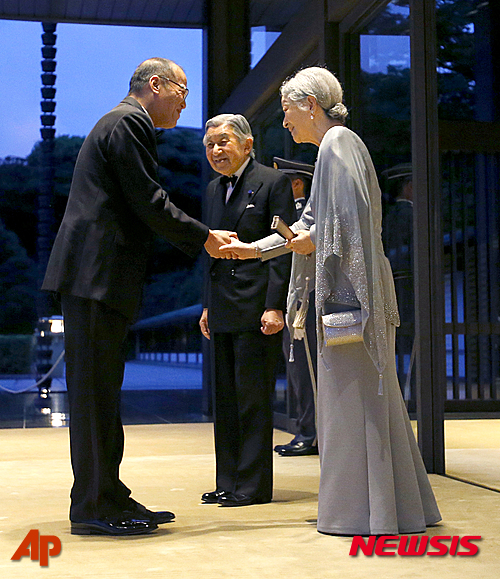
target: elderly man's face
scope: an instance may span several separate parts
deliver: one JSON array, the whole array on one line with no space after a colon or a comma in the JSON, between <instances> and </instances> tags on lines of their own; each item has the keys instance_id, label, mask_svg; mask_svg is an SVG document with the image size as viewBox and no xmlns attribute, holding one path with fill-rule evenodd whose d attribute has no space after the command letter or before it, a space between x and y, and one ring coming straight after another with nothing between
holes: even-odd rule
<instances>
[{"instance_id":1,"label":"elderly man's face","mask_svg":"<svg viewBox=\"0 0 500 579\"><path fill-rule=\"evenodd\" d=\"M241 166L245 161L251 152L253 144L253 139L249 136L244 142L240 142L231 128L226 124L216 127L210 127L206 133L206 156L212 168L217 172L224 175L229 176L233 175Z\"/></svg>"}]
</instances>

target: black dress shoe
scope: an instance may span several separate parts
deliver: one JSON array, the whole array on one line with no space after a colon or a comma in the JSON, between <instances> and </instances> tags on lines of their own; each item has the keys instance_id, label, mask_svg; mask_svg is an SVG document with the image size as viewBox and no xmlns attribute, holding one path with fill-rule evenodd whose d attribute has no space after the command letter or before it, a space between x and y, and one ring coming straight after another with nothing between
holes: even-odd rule
<instances>
[{"instance_id":1,"label":"black dress shoe","mask_svg":"<svg viewBox=\"0 0 500 579\"><path fill-rule=\"evenodd\" d=\"M281 456L295 456L318 455L318 446L313 444L308 444L305 442L301 441L294 444L291 443L287 445L284 445L279 454Z\"/></svg>"},{"instance_id":2,"label":"black dress shoe","mask_svg":"<svg viewBox=\"0 0 500 579\"><path fill-rule=\"evenodd\" d=\"M123 513L131 517L142 520L149 520L157 524L163 524L171 522L175 519L175 513L168 511L152 511L148 509L143 505L131 498L130 497L125 512Z\"/></svg>"},{"instance_id":3,"label":"black dress shoe","mask_svg":"<svg viewBox=\"0 0 500 579\"><path fill-rule=\"evenodd\" d=\"M77 521L71 521L71 534L76 535L98 535L121 536L145 534L149 533L157 529L158 525L150 520L143 520L135 519L124 515L122 516L107 517L102 519L96 519Z\"/></svg>"},{"instance_id":4,"label":"black dress shoe","mask_svg":"<svg viewBox=\"0 0 500 579\"><path fill-rule=\"evenodd\" d=\"M216 491L208 492L203 494L201 498L202 502L208 504L217 504L219 498L228 494L230 494L225 491L221 490L221 491L217 490Z\"/></svg>"},{"instance_id":5,"label":"black dress shoe","mask_svg":"<svg viewBox=\"0 0 500 579\"><path fill-rule=\"evenodd\" d=\"M274 451L278 453L280 453L285 447L296 444L299 440L299 435L297 435L286 445L277 445L274 447Z\"/></svg>"},{"instance_id":6,"label":"black dress shoe","mask_svg":"<svg viewBox=\"0 0 500 579\"><path fill-rule=\"evenodd\" d=\"M261 504L265 502L271 502L269 501L264 501L244 494L234 493L227 493L224 495L219 497L218 502L219 506L224 507L233 507L246 506L254 504Z\"/></svg>"}]
</instances>

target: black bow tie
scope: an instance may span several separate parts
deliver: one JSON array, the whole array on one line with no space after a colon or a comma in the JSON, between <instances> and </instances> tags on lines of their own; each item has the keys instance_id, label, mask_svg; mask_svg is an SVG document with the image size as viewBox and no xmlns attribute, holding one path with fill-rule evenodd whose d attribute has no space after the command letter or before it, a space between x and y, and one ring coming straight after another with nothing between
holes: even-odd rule
<instances>
[{"instance_id":1,"label":"black bow tie","mask_svg":"<svg viewBox=\"0 0 500 579\"><path fill-rule=\"evenodd\" d=\"M220 180L221 184L226 185L229 183L234 187L238 179L238 176L236 175L232 175L231 177L223 175Z\"/></svg>"}]
</instances>

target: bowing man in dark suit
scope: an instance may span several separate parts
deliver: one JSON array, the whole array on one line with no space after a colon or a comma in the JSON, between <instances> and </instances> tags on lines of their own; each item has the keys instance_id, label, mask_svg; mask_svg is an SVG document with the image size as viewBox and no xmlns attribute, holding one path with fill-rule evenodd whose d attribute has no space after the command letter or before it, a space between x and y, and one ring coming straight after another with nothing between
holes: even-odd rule
<instances>
[{"instance_id":1,"label":"bowing man in dark suit","mask_svg":"<svg viewBox=\"0 0 500 579\"><path fill-rule=\"evenodd\" d=\"M212 386L214 394L214 423L216 458L216 490L202 495L202 501L228 507L270 502L272 498L272 443L273 421L272 403L275 380L275 368L280 352L291 261L288 254L264 263L257 259L242 261L227 259L211 259L206 271L204 308L200 323L203 334L211 343ZM220 115L207 122L204 140L208 160L212 168L222 175L211 182L207 189L208 224L212 227L229 228L243 241L251 242L269 234L273 215L280 215L286 222L292 220L294 212L293 197L289 179L277 170L260 165L253 157L253 137L247 120L242 115Z\"/></svg>"},{"instance_id":2,"label":"bowing man in dark suit","mask_svg":"<svg viewBox=\"0 0 500 579\"><path fill-rule=\"evenodd\" d=\"M175 207L159 184L155 127L173 128L186 105L187 81L183 70L170 60L154 58L142 63L133 74L128 95L120 104L100 119L83 143L76 164L66 211L53 247L42 289L60 293L65 324L66 376L70 413L70 445L74 482L71 493L70 521L72 534L130 535L149 532L174 518L174 513L150 511L130 497L131 491L119 480L119 467L123 456L124 438L120 412L120 394L124 371L123 344L130 324L138 309L153 232L161 235L189 255L195 255L204 247L215 257L222 241L230 238L226 232L214 232Z\"/></svg>"}]
</instances>

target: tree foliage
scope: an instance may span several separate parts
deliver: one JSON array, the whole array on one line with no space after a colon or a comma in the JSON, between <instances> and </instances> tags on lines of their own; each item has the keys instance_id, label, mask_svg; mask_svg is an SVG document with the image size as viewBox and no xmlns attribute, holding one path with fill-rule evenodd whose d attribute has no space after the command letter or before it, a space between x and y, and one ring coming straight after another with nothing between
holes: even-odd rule
<instances>
[{"instance_id":1,"label":"tree foliage","mask_svg":"<svg viewBox=\"0 0 500 579\"><path fill-rule=\"evenodd\" d=\"M157 131L159 167L159 179L162 186L169 195L171 201L190 216L201 220L203 183L202 174L202 164L204 157L204 148L202 142L202 131L194 129L182 128ZM148 270L150 276L161 274L167 271L182 269L191 269L196 262L196 258L191 258L173 246L166 240L158 236L155 240L154 250Z\"/></svg>"},{"instance_id":2,"label":"tree foliage","mask_svg":"<svg viewBox=\"0 0 500 579\"><path fill-rule=\"evenodd\" d=\"M36 321L36 268L34 263L28 256L15 233L5 228L4 224L0 220L0 334L20 334L32 332Z\"/></svg>"},{"instance_id":3,"label":"tree foliage","mask_svg":"<svg viewBox=\"0 0 500 579\"><path fill-rule=\"evenodd\" d=\"M439 115L441 119L457 120L462 119L472 119L474 115L476 86L475 77L475 71L477 64L476 40L475 36L478 11L474 9L481 3L477 0L436 0L437 36L438 40L437 55Z\"/></svg>"},{"instance_id":4,"label":"tree foliage","mask_svg":"<svg viewBox=\"0 0 500 579\"><path fill-rule=\"evenodd\" d=\"M450 120L473 119L476 113L478 84L476 78L479 60L488 56L479 51L477 37L489 19L480 14L486 5L478 0L436 0L436 14L438 46L436 67L437 71L439 118ZM359 95L361 108L361 133L372 155L376 167L381 170L402 162L408 162L411 157L411 125L410 68L389 65L386 71L370 73L361 70ZM368 35L409 35L409 0L397 0L383 8L361 33ZM486 50L490 47L487 39L481 46Z\"/></svg>"},{"instance_id":5,"label":"tree foliage","mask_svg":"<svg viewBox=\"0 0 500 579\"><path fill-rule=\"evenodd\" d=\"M0 315L0 332L12 327L16 316L25 322L20 325L29 331L36 316L34 309L36 290L33 261L36 257L37 223L37 195L40 185L42 154L42 142L37 142L27 158L8 157L0 161L0 217L3 221L0 242L8 241L9 257L3 260L0 275L0 288L3 298ZM169 195L174 204L195 218L201 219L202 171L204 153L201 130L182 128L176 128L167 131L157 130L160 182ZM201 267L196 260L187 256L159 236L155 239L154 248L148 271L148 279L145 290L145 315L153 315L195 303L200 300L201 276ZM54 145L54 190L52 204L55 216L56 232L64 214L75 163L84 138L64 135L56 137ZM33 308L27 308L28 301Z\"/></svg>"},{"instance_id":6,"label":"tree foliage","mask_svg":"<svg viewBox=\"0 0 500 579\"><path fill-rule=\"evenodd\" d=\"M41 142L37 142L26 159L8 157L0 162L0 216L3 220L7 228L15 232L29 256L35 257L36 251L37 227L37 195L40 185L42 156ZM58 227L64 213L74 167L79 150L83 142L83 137L60 136L55 139L54 162L54 194L52 204L55 214L55 219Z\"/></svg>"}]
</instances>

